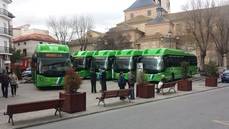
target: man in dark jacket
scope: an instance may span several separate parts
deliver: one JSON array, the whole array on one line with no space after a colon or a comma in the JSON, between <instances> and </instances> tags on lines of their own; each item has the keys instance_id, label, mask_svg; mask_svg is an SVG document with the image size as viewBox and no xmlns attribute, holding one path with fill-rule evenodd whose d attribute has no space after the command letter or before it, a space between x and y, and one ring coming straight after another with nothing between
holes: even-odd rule
<instances>
[{"instance_id":1,"label":"man in dark jacket","mask_svg":"<svg viewBox=\"0 0 229 129\"><path fill-rule=\"evenodd\" d=\"M102 91L106 91L107 90L106 81L106 73L105 69L101 69L100 73L100 77L101 89Z\"/></svg>"},{"instance_id":2,"label":"man in dark jacket","mask_svg":"<svg viewBox=\"0 0 229 129\"><path fill-rule=\"evenodd\" d=\"M7 71L3 71L2 82L2 89L3 97L8 98L8 89L10 81L10 79L7 73L5 72Z\"/></svg>"},{"instance_id":3,"label":"man in dark jacket","mask_svg":"<svg viewBox=\"0 0 229 129\"><path fill-rule=\"evenodd\" d=\"M119 76L118 83L119 88L121 89L125 89L126 83L126 82L123 72L121 72ZM123 100L126 98L122 96L121 95L120 99Z\"/></svg>"},{"instance_id":4,"label":"man in dark jacket","mask_svg":"<svg viewBox=\"0 0 229 129\"><path fill-rule=\"evenodd\" d=\"M96 89L96 73L95 68L92 68L90 72L92 73L90 73L91 77L90 75L91 85L91 93L96 93L97 92Z\"/></svg>"},{"instance_id":5,"label":"man in dark jacket","mask_svg":"<svg viewBox=\"0 0 229 129\"><path fill-rule=\"evenodd\" d=\"M131 100L135 99L135 95L134 90L135 83L136 81L135 76L133 71L130 71L128 74L128 83L130 90L130 99L133 99Z\"/></svg>"}]
</instances>

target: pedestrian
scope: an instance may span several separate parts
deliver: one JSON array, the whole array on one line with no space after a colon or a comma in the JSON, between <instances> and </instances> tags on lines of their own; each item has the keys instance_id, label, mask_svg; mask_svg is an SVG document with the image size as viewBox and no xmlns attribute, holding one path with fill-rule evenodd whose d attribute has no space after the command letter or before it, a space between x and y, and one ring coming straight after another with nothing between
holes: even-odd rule
<instances>
[{"instance_id":1,"label":"pedestrian","mask_svg":"<svg viewBox=\"0 0 229 129\"><path fill-rule=\"evenodd\" d=\"M121 89L125 89L126 83L126 82L123 72L121 72L119 76L118 83L119 88ZM121 95L120 100L124 100L125 98L126 97L122 96Z\"/></svg>"},{"instance_id":2,"label":"pedestrian","mask_svg":"<svg viewBox=\"0 0 229 129\"><path fill-rule=\"evenodd\" d=\"M15 73L13 71L10 75L10 80L11 92L12 96L16 96L16 90L18 87L18 79Z\"/></svg>"},{"instance_id":3,"label":"pedestrian","mask_svg":"<svg viewBox=\"0 0 229 129\"><path fill-rule=\"evenodd\" d=\"M158 84L156 89L156 93L158 93L159 95L160 91L160 90L163 85L166 81L166 79L164 75L162 75L160 82Z\"/></svg>"},{"instance_id":4,"label":"pedestrian","mask_svg":"<svg viewBox=\"0 0 229 129\"><path fill-rule=\"evenodd\" d=\"M106 73L105 69L101 69L100 72L100 80L101 88L102 92L107 90L106 81Z\"/></svg>"},{"instance_id":5,"label":"pedestrian","mask_svg":"<svg viewBox=\"0 0 229 129\"><path fill-rule=\"evenodd\" d=\"M91 68L90 74L91 86L91 93L97 93L96 88L96 73L95 68Z\"/></svg>"},{"instance_id":6,"label":"pedestrian","mask_svg":"<svg viewBox=\"0 0 229 129\"><path fill-rule=\"evenodd\" d=\"M3 71L2 82L2 89L3 97L8 98L8 88L10 81L10 79L7 73L5 72L7 71Z\"/></svg>"},{"instance_id":7,"label":"pedestrian","mask_svg":"<svg viewBox=\"0 0 229 129\"><path fill-rule=\"evenodd\" d=\"M135 99L135 95L134 90L136 80L135 77L133 70L132 72L131 70L128 74L128 83L130 90L130 99L134 100Z\"/></svg>"}]
</instances>

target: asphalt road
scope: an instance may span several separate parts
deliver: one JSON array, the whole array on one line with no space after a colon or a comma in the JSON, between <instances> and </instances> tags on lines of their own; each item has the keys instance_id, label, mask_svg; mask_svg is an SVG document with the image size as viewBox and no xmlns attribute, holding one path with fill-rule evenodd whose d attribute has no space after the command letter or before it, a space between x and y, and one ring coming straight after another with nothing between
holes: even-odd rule
<instances>
[{"instance_id":1,"label":"asphalt road","mask_svg":"<svg viewBox=\"0 0 229 129\"><path fill-rule=\"evenodd\" d=\"M229 88L223 88L221 89L215 90L181 97L177 98L160 101L121 109L87 116L53 123L29 128L30 129L228 129L229 127Z\"/></svg>"}]
</instances>

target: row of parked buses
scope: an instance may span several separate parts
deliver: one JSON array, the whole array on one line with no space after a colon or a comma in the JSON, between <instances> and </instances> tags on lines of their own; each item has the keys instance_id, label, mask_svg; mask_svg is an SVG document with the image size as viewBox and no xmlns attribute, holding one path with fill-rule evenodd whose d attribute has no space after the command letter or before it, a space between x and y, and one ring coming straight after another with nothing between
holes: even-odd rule
<instances>
[{"instance_id":1,"label":"row of parked buses","mask_svg":"<svg viewBox=\"0 0 229 129\"><path fill-rule=\"evenodd\" d=\"M138 63L142 63L145 76L145 80L149 82L159 82L164 74L167 80L180 79L182 75L180 63L184 61L189 62L189 74L192 75L197 73L197 59L195 55L186 52L182 50L164 48L137 50L129 49L131 50L112 50L90 51L82 51L74 52L71 56L68 46L65 45L43 44L38 45L33 58L34 70L33 75L35 84L38 88L42 87L53 86L63 86L63 78L65 70L70 67L73 66L77 73L83 78L90 78L90 69L95 68L97 73L99 73L99 69L103 69L106 71L107 79L118 79L119 73L123 72L127 80L129 71L136 71Z\"/></svg>"}]
</instances>

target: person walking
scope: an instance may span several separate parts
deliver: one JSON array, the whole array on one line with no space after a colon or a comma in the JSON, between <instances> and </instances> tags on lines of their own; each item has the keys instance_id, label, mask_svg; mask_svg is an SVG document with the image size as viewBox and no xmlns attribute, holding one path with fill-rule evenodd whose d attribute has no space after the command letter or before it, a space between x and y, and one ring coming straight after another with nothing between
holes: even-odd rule
<instances>
[{"instance_id":1,"label":"person walking","mask_svg":"<svg viewBox=\"0 0 229 129\"><path fill-rule=\"evenodd\" d=\"M106 73L105 69L101 69L100 72L100 79L101 89L102 91L106 91L107 90L106 81Z\"/></svg>"},{"instance_id":2,"label":"person walking","mask_svg":"<svg viewBox=\"0 0 229 129\"><path fill-rule=\"evenodd\" d=\"M119 76L118 83L119 88L121 89L125 89L126 83L126 82L123 72L121 72ZM125 98L126 97L122 96L121 95L120 100L124 100Z\"/></svg>"},{"instance_id":3,"label":"person walking","mask_svg":"<svg viewBox=\"0 0 229 129\"><path fill-rule=\"evenodd\" d=\"M135 76L133 71L130 71L128 74L128 83L130 90L130 99L134 100L135 98L134 88L135 84L136 81Z\"/></svg>"},{"instance_id":4,"label":"person walking","mask_svg":"<svg viewBox=\"0 0 229 129\"><path fill-rule=\"evenodd\" d=\"M96 88L96 73L95 68L92 68L90 72L91 88L91 93L97 93Z\"/></svg>"},{"instance_id":5,"label":"person walking","mask_svg":"<svg viewBox=\"0 0 229 129\"><path fill-rule=\"evenodd\" d=\"M10 81L10 79L7 73L5 72L7 71L3 71L2 82L2 87L3 97L8 98L8 88Z\"/></svg>"},{"instance_id":6,"label":"person walking","mask_svg":"<svg viewBox=\"0 0 229 129\"><path fill-rule=\"evenodd\" d=\"M12 96L16 96L16 90L18 86L18 79L15 73L11 73L10 76L10 80L11 92Z\"/></svg>"}]
</instances>

